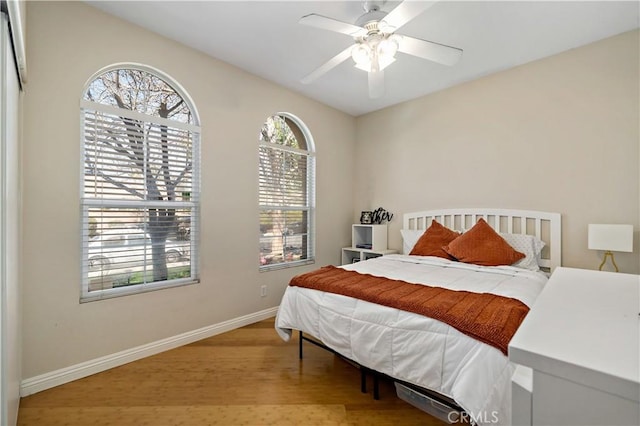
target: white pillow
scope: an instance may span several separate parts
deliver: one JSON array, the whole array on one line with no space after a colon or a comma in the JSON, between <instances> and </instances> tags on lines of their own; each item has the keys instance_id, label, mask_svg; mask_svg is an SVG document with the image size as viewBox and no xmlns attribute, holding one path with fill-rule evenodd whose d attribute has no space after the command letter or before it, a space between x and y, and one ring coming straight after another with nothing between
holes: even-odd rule
<instances>
[{"instance_id":1,"label":"white pillow","mask_svg":"<svg viewBox=\"0 0 640 426\"><path fill-rule=\"evenodd\" d=\"M499 233L501 237L505 239L514 249L526 255L525 257L512 265L513 266L535 271L540 271L538 261L540 258L540 254L543 248L546 244L543 241L536 237L531 235L519 234Z\"/></svg>"},{"instance_id":2,"label":"white pillow","mask_svg":"<svg viewBox=\"0 0 640 426\"><path fill-rule=\"evenodd\" d=\"M401 229L401 233L403 240L403 254L408 255L411 251L419 239L426 230L413 230Z\"/></svg>"}]
</instances>

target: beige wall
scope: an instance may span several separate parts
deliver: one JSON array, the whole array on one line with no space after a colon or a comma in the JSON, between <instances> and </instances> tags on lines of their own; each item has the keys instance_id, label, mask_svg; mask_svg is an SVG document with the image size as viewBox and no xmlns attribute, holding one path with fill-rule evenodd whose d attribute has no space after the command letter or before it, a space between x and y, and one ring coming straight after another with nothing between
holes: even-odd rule
<instances>
[{"instance_id":1,"label":"beige wall","mask_svg":"<svg viewBox=\"0 0 640 426\"><path fill-rule=\"evenodd\" d=\"M354 219L358 219L360 211L381 206L396 214L390 226L389 239L391 247L401 248L400 230L402 213L434 208L475 207L497 207L560 212L563 220L563 265L596 269L603 254L587 249L587 224L592 223L630 223L635 227L634 253L616 253L617 263L623 272L640 273L639 126L639 31L634 31L486 77L358 118L357 152Z\"/></svg>"},{"instance_id":2,"label":"beige wall","mask_svg":"<svg viewBox=\"0 0 640 426\"><path fill-rule=\"evenodd\" d=\"M24 298L23 375L25 379L178 334L277 306L289 278L314 266L258 273L257 142L258 131L268 115L285 110L303 119L315 139L317 154L317 265L339 262L340 247L348 243L353 202L352 196L355 126L354 118L106 14L82 3L28 2L29 78L24 100L24 217L23 266ZM80 280L80 219L79 196L80 163L79 102L85 83L98 69L117 62L136 62L155 67L176 79L192 97L199 111L202 127L202 193L201 284L88 303L79 304ZM268 284L268 297L260 298L260 285Z\"/></svg>"}]
</instances>

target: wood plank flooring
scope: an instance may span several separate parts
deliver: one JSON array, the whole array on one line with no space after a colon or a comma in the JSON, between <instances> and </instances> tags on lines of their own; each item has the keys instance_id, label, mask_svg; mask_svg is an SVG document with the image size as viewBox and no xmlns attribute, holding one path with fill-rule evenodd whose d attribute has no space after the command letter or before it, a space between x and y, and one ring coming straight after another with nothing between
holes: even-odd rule
<instances>
[{"instance_id":1,"label":"wood plank flooring","mask_svg":"<svg viewBox=\"0 0 640 426\"><path fill-rule=\"evenodd\" d=\"M381 380L379 401L373 400L369 381L369 394L360 393L360 371L339 358L306 342L304 360L298 360L298 335L288 343L283 342L274 331L274 319L270 319L203 340L23 398L20 403L18 426L41 426L54 425L85 426L116 425L120 426L207 425L408 425L440 426L446 424L397 398L393 384Z\"/></svg>"}]
</instances>

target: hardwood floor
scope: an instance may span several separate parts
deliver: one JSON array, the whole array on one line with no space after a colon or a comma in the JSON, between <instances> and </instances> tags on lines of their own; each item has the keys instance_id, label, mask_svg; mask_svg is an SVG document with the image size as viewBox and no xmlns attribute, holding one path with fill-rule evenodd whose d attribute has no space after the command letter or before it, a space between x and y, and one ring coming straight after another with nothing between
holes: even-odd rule
<instances>
[{"instance_id":1,"label":"hardwood floor","mask_svg":"<svg viewBox=\"0 0 640 426\"><path fill-rule=\"evenodd\" d=\"M18 426L68 425L72 426L131 425L413 425L440 426L444 423L397 398L393 384L381 380L379 401L373 400L371 392L364 394L360 392L360 375L357 369L330 353L307 343L304 347L305 357L299 361L297 338L288 343L283 342L274 331L274 320L270 319L147 358L23 398L20 403Z\"/></svg>"}]
</instances>

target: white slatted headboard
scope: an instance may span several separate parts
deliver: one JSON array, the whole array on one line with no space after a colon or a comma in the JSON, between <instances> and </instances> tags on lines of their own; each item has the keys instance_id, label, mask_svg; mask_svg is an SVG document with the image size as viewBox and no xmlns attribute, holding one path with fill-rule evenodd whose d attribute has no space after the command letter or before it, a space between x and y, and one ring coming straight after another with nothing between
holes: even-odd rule
<instances>
[{"instance_id":1,"label":"white slatted headboard","mask_svg":"<svg viewBox=\"0 0 640 426\"><path fill-rule=\"evenodd\" d=\"M542 258L540 262L540 266L552 272L556 267L561 265L561 215L558 213L504 209L474 208L453 209L430 210L403 214L403 229L412 229L416 230L427 229L433 219L446 227L460 231L469 229L482 217L496 232L534 235L544 241L546 245L542 252Z\"/></svg>"}]
</instances>

